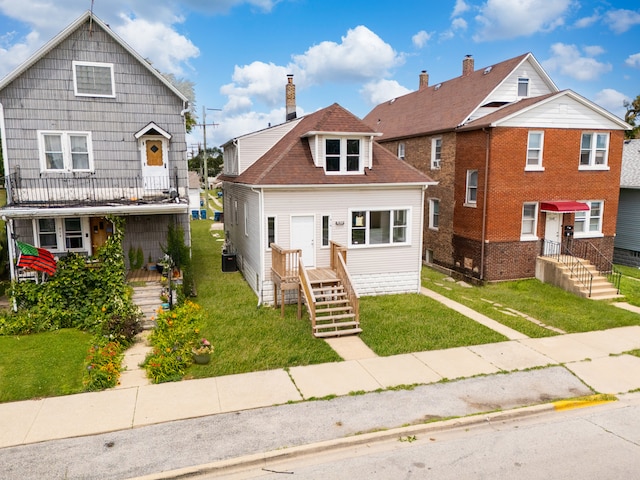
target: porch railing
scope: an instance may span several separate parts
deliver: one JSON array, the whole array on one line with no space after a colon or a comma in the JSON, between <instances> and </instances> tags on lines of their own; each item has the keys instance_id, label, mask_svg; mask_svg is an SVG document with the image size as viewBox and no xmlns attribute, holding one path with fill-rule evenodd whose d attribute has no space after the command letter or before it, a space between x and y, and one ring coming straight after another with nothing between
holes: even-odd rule
<instances>
[{"instance_id":1,"label":"porch railing","mask_svg":"<svg viewBox=\"0 0 640 480\"><path fill-rule=\"evenodd\" d=\"M301 249L296 249L286 250L274 243L271 244L272 256L272 273L275 274L280 282L287 283L298 282L298 274L299 260L301 257Z\"/></svg>"},{"instance_id":2,"label":"porch railing","mask_svg":"<svg viewBox=\"0 0 640 480\"><path fill-rule=\"evenodd\" d=\"M593 275L583 263L571 251L568 247L557 242L550 241L545 239L542 246L542 256L554 258L558 262L563 264L569 269L571 278L574 278L588 290L588 297L591 297L593 281Z\"/></svg>"},{"instance_id":3,"label":"porch railing","mask_svg":"<svg viewBox=\"0 0 640 480\"><path fill-rule=\"evenodd\" d=\"M299 273L300 284L310 316L312 331L315 331L316 325L316 298L309 278L301 257L298 259L299 265L298 269Z\"/></svg>"},{"instance_id":4,"label":"porch railing","mask_svg":"<svg viewBox=\"0 0 640 480\"><path fill-rule=\"evenodd\" d=\"M187 197L186 183L180 184L177 174L170 176L150 176L114 177L101 178L93 174L59 174L59 176L51 176L35 178L25 178L19 171L4 177L4 184L7 191L7 204L13 205L55 206L62 205L88 205L109 202L124 204L146 201L173 200L178 196Z\"/></svg>"},{"instance_id":5,"label":"porch railing","mask_svg":"<svg viewBox=\"0 0 640 480\"><path fill-rule=\"evenodd\" d=\"M607 280L616 288L618 295L620 291L620 283L622 274L616 269L611 260L598 249L595 245L588 241L582 240L581 241L572 246L572 251L579 257L590 261L596 268L599 274L607 278Z\"/></svg>"},{"instance_id":6,"label":"porch railing","mask_svg":"<svg viewBox=\"0 0 640 480\"><path fill-rule=\"evenodd\" d=\"M330 241L331 257L330 263L331 269L335 271L337 276L342 283L355 316L355 320L359 322L359 296L356 291L352 280L346 265L347 249L338 243Z\"/></svg>"}]
</instances>

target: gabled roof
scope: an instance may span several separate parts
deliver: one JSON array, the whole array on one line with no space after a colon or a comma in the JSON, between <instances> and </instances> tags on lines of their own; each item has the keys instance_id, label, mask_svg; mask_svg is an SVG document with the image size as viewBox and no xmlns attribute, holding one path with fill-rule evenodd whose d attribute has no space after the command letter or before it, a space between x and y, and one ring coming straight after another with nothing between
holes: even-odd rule
<instances>
[{"instance_id":1,"label":"gabled roof","mask_svg":"<svg viewBox=\"0 0 640 480\"><path fill-rule=\"evenodd\" d=\"M508 120L530 110L562 97L567 97L585 106L601 115L621 129L627 130L631 127L621 119L580 95L570 90L563 90L563 91L551 93L534 97L524 98L516 102L508 104L496 111L474 120L458 128L459 131L469 130L487 127L495 127Z\"/></svg>"},{"instance_id":2,"label":"gabled roof","mask_svg":"<svg viewBox=\"0 0 640 480\"><path fill-rule=\"evenodd\" d=\"M625 140L623 147L621 174L621 188L640 188L640 139L632 139L630 140Z\"/></svg>"},{"instance_id":3,"label":"gabled roof","mask_svg":"<svg viewBox=\"0 0 640 480\"><path fill-rule=\"evenodd\" d=\"M558 89L530 52L502 62L489 67L478 69L467 75L463 75L447 81L421 89L378 105L363 120L376 131L383 133L382 140L414 136L423 134L450 131L463 124L479 108L484 105L490 96L523 62L528 61L553 92Z\"/></svg>"},{"instance_id":4,"label":"gabled roof","mask_svg":"<svg viewBox=\"0 0 640 480\"><path fill-rule=\"evenodd\" d=\"M24 62L15 69L0 80L0 90L4 89L8 85L30 68L38 61L59 45L73 33L87 22L97 25L107 33L115 42L119 44L164 84L184 102L188 102L188 98L182 93L164 77L146 60L142 57L111 30L109 26L103 22L90 11L87 11L43 46Z\"/></svg>"},{"instance_id":5,"label":"gabled roof","mask_svg":"<svg viewBox=\"0 0 640 480\"><path fill-rule=\"evenodd\" d=\"M281 138L274 146L239 176L221 176L220 180L244 184L262 186L346 185L391 184L430 184L435 182L427 176L405 162L373 141L373 169L365 168L365 174L357 175L326 175L323 168L315 166L310 149L308 137L318 132L353 133L369 136L376 136L375 132L358 118L336 103L330 106L299 119L295 127Z\"/></svg>"}]
</instances>

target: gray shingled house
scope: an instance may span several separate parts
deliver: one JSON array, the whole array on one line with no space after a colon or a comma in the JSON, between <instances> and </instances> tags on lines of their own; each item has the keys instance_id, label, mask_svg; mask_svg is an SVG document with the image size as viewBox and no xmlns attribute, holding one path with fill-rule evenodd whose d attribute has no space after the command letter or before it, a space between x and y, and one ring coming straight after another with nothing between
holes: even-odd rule
<instances>
[{"instance_id":1,"label":"gray shingled house","mask_svg":"<svg viewBox=\"0 0 640 480\"><path fill-rule=\"evenodd\" d=\"M631 139L624 142L623 150L617 225L614 247L614 259L616 263L640 267L640 146L640 139Z\"/></svg>"},{"instance_id":2,"label":"gray shingled house","mask_svg":"<svg viewBox=\"0 0 640 480\"><path fill-rule=\"evenodd\" d=\"M112 227L106 217L110 214L126 218L124 249L142 249L145 261L158 258L170 223L182 225L186 243L190 244L187 168L184 114L189 100L107 26L90 12L86 12L16 69L0 81L0 133L2 140L7 204L0 212L7 225L10 238L44 248L60 258L71 251L90 256L106 241ZM14 279L21 275L14 265L16 255L14 242L10 241L11 273Z\"/></svg>"}]
</instances>

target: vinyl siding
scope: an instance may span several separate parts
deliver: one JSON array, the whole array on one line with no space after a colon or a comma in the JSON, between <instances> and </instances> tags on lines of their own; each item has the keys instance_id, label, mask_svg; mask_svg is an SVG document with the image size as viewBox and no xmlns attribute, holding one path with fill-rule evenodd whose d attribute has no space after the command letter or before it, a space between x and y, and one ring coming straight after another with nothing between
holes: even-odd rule
<instances>
[{"instance_id":1,"label":"vinyl siding","mask_svg":"<svg viewBox=\"0 0 640 480\"><path fill-rule=\"evenodd\" d=\"M640 216L640 190L636 189L621 189L620 193L616 234L615 241L615 247L635 251L640 251L640 222L637 221Z\"/></svg>"},{"instance_id":2,"label":"vinyl siding","mask_svg":"<svg viewBox=\"0 0 640 480\"><path fill-rule=\"evenodd\" d=\"M237 140L237 151L236 155L239 159L239 168L238 175L242 173L269 150L285 135L298 123L299 119L296 121L292 121L279 125L270 128L259 132L242 137Z\"/></svg>"}]
</instances>

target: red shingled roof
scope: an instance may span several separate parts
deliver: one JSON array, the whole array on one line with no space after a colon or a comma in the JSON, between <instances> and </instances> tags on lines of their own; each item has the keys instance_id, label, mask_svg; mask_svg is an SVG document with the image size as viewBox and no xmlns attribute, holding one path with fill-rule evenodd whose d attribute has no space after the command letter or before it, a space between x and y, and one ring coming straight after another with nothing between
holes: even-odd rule
<instances>
[{"instance_id":1,"label":"red shingled roof","mask_svg":"<svg viewBox=\"0 0 640 480\"><path fill-rule=\"evenodd\" d=\"M369 134L376 133L361 120L336 103L328 107L301 118L297 125L251 166L238 176L222 176L218 179L230 182L254 185L352 185L414 183L435 183L432 179L408 164L375 142L373 146L373 169L365 168L365 175L326 175L323 168L314 165L306 133L314 132L358 133Z\"/></svg>"},{"instance_id":2,"label":"red shingled roof","mask_svg":"<svg viewBox=\"0 0 640 480\"><path fill-rule=\"evenodd\" d=\"M527 53L491 66L490 74L485 74L485 69L478 69L466 76L460 76L442 83L427 87L378 105L362 120L377 132L383 132L382 140L405 137L452 130L467 120L470 115L507 76L530 54Z\"/></svg>"}]
</instances>

